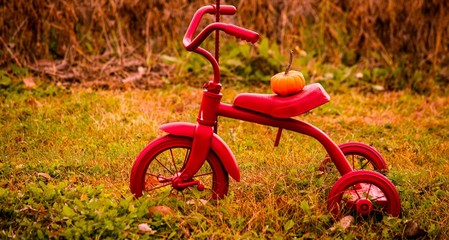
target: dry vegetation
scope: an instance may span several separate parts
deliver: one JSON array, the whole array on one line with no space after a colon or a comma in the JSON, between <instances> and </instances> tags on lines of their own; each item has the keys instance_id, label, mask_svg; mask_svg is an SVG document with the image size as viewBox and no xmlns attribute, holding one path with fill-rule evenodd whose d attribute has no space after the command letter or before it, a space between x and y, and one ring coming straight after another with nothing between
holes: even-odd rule
<instances>
[{"instance_id":1,"label":"dry vegetation","mask_svg":"<svg viewBox=\"0 0 449 240\"><path fill-rule=\"evenodd\" d=\"M345 232L331 216L325 206L329 192L338 177L337 173L323 175L317 170L326 153L323 147L314 139L285 130L279 146L273 147L277 129L220 117L219 134L235 154L242 176L241 182L231 181L229 196L218 204L193 205L162 195L132 200L129 188L129 176L133 162L138 154L149 141L164 134L158 127L161 123L181 121L194 122L197 116L202 89L180 85L169 88L126 91L95 91L88 89L57 90L43 86L37 89L10 93L0 97L0 192L0 239L171 239L296 239L449 239L449 166L447 158L449 154L449 97L411 95L405 91L374 94L361 94L351 91L331 95L332 101L299 118L322 129L337 143L360 141L376 147L386 159L390 171L388 175L399 191L402 204L402 215L398 218L386 218L382 221L365 220L357 221ZM176 213L167 218L148 216L148 208L160 205L169 206ZM406 234L407 226L414 221L424 232L420 237ZM226 88L222 99L229 103L241 90ZM138 234L138 224L147 223L156 233ZM263 93L269 89L256 89Z\"/></svg>"},{"instance_id":2,"label":"dry vegetation","mask_svg":"<svg viewBox=\"0 0 449 240\"><path fill-rule=\"evenodd\" d=\"M147 143L162 133L156 130L161 123L180 121L195 122L201 90L181 83L168 88L126 91L95 91L90 88L124 88L128 83L139 88L150 88L164 84L167 79L183 79L178 75L188 71L191 77L203 70L197 60L183 50L180 43L191 16L197 8L215 0L54 0L0 0L0 143L0 238L112 238L116 239L185 237L198 238L329 238L404 239L408 237L405 230L410 223L416 223L424 232L424 239L445 239L449 237L449 183L447 157L449 153L449 112L447 96L420 95L406 91L391 91L363 94L342 89L352 85L338 86L341 90L332 92L332 102L301 117L326 131L336 142L361 141L377 147L386 159L391 170L388 176L400 192L403 213L400 218L384 218L382 222L364 221L355 223L348 231L331 229L339 224L328 215L325 204L334 176L318 177L317 167L326 154L318 143L301 135L285 132L280 146L273 151L272 145L277 130L226 119L220 123L220 134L236 155L244 177L240 183L231 182L231 195L219 205L192 206L177 200L142 198L133 201L128 185L130 169L136 156ZM257 56L249 65L240 52L230 55L239 64L261 69L258 59L273 57L276 61L292 48L308 54L298 61L310 81L324 81L325 88L340 84L347 73L363 73L363 80L389 90L410 89L416 92L434 93L434 85L448 93L449 73L449 0L368 0L364 1L336 0L227 0L223 3L236 5L239 11L236 17L226 17L225 21L259 31L264 39L254 47L223 37L233 47ZM172 218L148 217L148 207L160 204L168 205L176 211ZM224 88L224 101L229 103L239 91L268 92L268 85L262 87ZM137 226L147 222L156 232L152 235L139 233ZM49 81L68 85L81 84L87 88L64 88L45 83ZM278 46L281 53L258 55L254 49L267 53L270 46L273 53ZM223 61L229 50L223 45ZM327 81L326 72L335 77ZM336 75L328 65L340 71Z\"/></svg>"},{"instance_id":3,"label":"dry vegetation","mask_svg":"<svg viewBox=\"0 0 449 240\"><path fill-rule=\"evenodd\" d=\"M132 80L136 73L150 77L142 85L159 85L164 77L170 77L171 67L157 61L159 54L178 55L181 50L180 42L192 14L200 6L215 2L204 0L141 1L137 0L86 0L30 1L19 0L15 1L0 1L0 68L6 68L12 63L70 82L84 82L95 81L105 85L113 85L116 79ZM443 85L448 83L449 43L449 2L444 0L385 1L373 0L366 1L304 0L281 1L255 0L243 1L229 0L224 3L236 5L239 11L236 18L225 19L257 31L279 45L282 51L297 47L313 55L315 61L352 66L356 64L361 68L387 68L392 70L381 76L380 83L388 89L400 89L413 86L417 88L435 83Z\"/></svg>"}]
</instances>

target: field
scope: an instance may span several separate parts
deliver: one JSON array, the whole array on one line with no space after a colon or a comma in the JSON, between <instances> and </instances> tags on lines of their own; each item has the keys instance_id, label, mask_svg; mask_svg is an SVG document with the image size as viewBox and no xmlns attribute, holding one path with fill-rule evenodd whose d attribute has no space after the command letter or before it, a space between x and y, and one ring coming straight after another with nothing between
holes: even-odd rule
<instances>
[{"instance_id":1,"label":"field","mask_svg":"<svg viewBox=\"0 0 449 240\"><path fill-rule=\"evenodd\" d=\"M328 193L340 175L331 172L324 174L318 169L327 152L315 139L284 130L279 147L273 147L278 129L221 118L218 131L236 156L242 175L240 183L231 179L228 197L216 203L187 202L181 199L160 197L134 199L129 188L130 172L137 155L152 140L165 134L157 127L164 123L179 121L195 122L200 102L202 86L212 75L208 61L182 48L182 37L195 10L214 1L198 0L145 1L137 0L82 0L34 1L17 0L0 2L0 239L152 239L156 238L211 239L449 239L449 233L449 99L449 33L448 0L420 1L375 1L296 0L286 1L252 0L243 1L229 0L221 3L237 5L237 16L222 16L221 20L259 32L261 40L252 45L221 33L220 66L225 102L230 103L237 94L243 92L270 93L269 78L286 67L288 52L294 51L293 69L303 73L308 83L321 83L331 96L331 102L297 118L314 125L326 132L336 143L355 141L363 142L376 148L386 160L390 171L386 175L396 186L402 200L402 214L398 217L386 216L374 219L356 219L348 228L328 213L326 205ZM152 211L155 206L167 206L173 213L166 215ZM200 46L213 50L214 36ZM210 15L200 25L200 29L214 20Z\"/></svg>"},{"instance_id":2,"label":"field","mask_svg":"<svg viewBox=\"0 0 449 240\"><path fill-rule=\"evenodd\" d=\"M87 88L65 88L40 83L33 90L19 87L2 92L1 98L0 201L0 238L40 239L45 238L189 238L201 239L252 238L362 238L373 239L405 238L408 224L415 222L422 231L421 238L444 239L449 237L449 210L446 204L449 200L449 163L447 157L449 153L449 99L445 97L416 95L407 91L368 93L351 90L330 92L332 101L299 118L322 129L336 142L359 141L372 145L380 151L387 161L390 171L387 175L397 187L402 201L402 215L397 218L385 217L381 220L358 220L345 231L326 209L327 193L338 176L321 176L317 169L326 152L314 139L284 131L280 146L273 147L276 129L227 119L220 119L219 135L227 142L237 158L242 174L241 182L231 181L229 196L216 204L188 204L180 200L163 198L134 200L128 187L130 169L137 154L151 140L164 134L157 127L163 123L177 121L195 122L202 89L183 84L148 90L94 91ZM224 101L229 103L238 92L270 92L268 88L233 87L224 85ZM175 212L171 215L148 214L148 208L157 205L168 206ZM139 233L138 225L145 223L153 229L149 233Z\"/></svg>"}]
</instances>

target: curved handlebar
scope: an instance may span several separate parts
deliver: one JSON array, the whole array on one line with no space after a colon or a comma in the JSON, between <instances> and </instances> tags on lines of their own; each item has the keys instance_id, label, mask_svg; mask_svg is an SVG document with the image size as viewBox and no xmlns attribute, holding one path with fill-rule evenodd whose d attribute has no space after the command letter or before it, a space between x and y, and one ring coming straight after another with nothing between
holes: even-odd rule
<instances>
[{"instance_id":1,"label":"curved handlebar","mask_svg":"<svg viewBox=\"0 0 449 240\"><path fill-rule=\"evenodd\" d=\"M184 46L188 51L192 51L198 48L201 43L215 30L221 30L240 39L253 43L257 42L259 38L259 34L253 31L240 27L236 26L232 24L228 24L217 22L210 24L204 29L192 40L194 34L199 24L202 17L205 13L214 14L216 10L216 5L209 5L201 8L196 12L192 20L184 37L183 42ZM232 15L236 13L236 8L231 5L220 5L220 14L228 15Z\"/></svg>"},{"instance_id":2,"label":"curved handlebar","mask_svg":"<svg viewBox=\"0 0 449 240\"><path fill-rule=\"evenodd\" d=\"M259 34L253 31L233 25L234 24L216 23L218 22L210 24L206 27L192 40L186 35L183 42L184 46L187 50L192 51L199 47L199 46L213 31L217 30L221 30L240 39L253 43L257 42L259 38Z\"/></svg>"}]
</instances>

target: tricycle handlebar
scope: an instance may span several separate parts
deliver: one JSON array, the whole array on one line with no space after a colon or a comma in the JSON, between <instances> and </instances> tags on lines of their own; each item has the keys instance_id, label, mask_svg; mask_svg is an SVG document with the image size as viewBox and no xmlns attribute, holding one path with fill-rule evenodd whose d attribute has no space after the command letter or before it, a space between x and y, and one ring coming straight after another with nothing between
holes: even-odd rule
<instances>
[{"instance_id":1,"label":"tricycle handlebar","mask_svg":"<svg viewBox=\"0 0 449 240\"><path fill-rule=\"evenodd\" d=\"M183 42L184 46L187 50L192 51L198 48L201 43L215 30L221 30L228 34L235 36L237 38L245 40L249 42L253 43L257 42L259 38L259 34L253 31L233 25L234 24L228 24L217 22L210 24L204 29L194 38L192 38L199 24L202 17L205 13L214 14L216 10L216 5L209 5L201 8L196 12L192 20L184 37ZM220 5L220 14L228 15L232 15L236 13L236 8L231 5Z\"/></svg>"}]
</instances>

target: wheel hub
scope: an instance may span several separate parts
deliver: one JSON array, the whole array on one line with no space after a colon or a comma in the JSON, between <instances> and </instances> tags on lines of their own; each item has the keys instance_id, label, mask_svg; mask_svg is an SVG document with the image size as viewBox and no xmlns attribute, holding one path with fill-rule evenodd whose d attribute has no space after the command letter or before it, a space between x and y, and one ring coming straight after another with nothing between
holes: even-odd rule
<instances>
[{"instance_id":1,"label":"wheel hub","mask_svg":"<svg viewBox=\"0 0 449 240\"><path fill-rule=\"evenodd\" d=\"M373 209L373 205L371 201L369 199L363 198L364 199L359 199L356 203L356 211L360 214L364 216L366 216L370 214Z\"/></svg>"}]
</instances>

